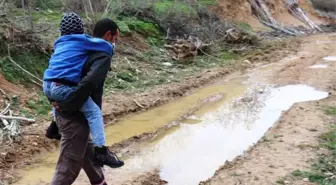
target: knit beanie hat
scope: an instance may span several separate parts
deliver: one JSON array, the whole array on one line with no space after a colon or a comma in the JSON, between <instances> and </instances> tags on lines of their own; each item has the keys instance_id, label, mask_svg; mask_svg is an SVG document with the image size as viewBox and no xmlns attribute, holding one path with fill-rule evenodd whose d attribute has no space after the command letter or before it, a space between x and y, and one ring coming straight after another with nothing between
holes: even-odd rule
<instances>
[{"instance_id":1,"label":"knit beanie hat","mask_svg":"<svg viewBox=\"0 0 336 185\"><path fill-rule=\"evenodd\" d=\"M67 13L63 15L62 20L60 26L61 35L78 34L83 34L84 32L84 28L82 19L76 13L70 12L72 13Z\"/></svg>"}]
</instances>

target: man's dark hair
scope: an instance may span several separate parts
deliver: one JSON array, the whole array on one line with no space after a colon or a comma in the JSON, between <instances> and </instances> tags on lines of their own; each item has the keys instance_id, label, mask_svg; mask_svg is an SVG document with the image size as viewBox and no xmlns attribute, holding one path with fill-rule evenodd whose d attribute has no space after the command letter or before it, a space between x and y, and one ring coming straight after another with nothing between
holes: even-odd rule
<instances>
[{"instance_id":1,"label":"man's dark hair","mask_svg":"<svg viewBox=\"0 0 336 185\"><path fill-rule=\"evenodd\" d=\"M93 36L96 37L102 38L108 31L111 31L112 34L115 35L119 29L118 25L113 21L111 19L105 18L97 22L94 28Z\"/></svg>"}]
</instances>

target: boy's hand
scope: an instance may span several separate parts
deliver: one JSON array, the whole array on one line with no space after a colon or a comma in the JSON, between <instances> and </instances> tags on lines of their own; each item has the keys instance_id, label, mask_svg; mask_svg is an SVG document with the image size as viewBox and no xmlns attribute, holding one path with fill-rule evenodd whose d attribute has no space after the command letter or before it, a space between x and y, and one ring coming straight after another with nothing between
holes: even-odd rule
<instances>
[{"instance_id":1,"label":"boy's hand","mask_svg":"<svg viewBox=\"0 0 336 185\"><path fill-rule=\"evenodd\" d=\"M57 102L51 102L52 106L58 111L60 111L60 108Z\"/></svg>"}]
</instances>

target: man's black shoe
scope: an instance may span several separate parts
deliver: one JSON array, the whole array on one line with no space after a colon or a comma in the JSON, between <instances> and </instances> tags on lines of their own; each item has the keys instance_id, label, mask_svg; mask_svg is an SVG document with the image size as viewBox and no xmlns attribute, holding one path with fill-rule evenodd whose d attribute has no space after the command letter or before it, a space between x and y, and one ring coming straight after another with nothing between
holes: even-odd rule
<instances>
[{"instance_id":1,"label":"man's black shoe","mask_svg":"<svg viewBox=\"0 0 336 185\"><path fill-rule=\"evenodd\" d=\"M105 165L110 167L113 168L118 168L123 166L124 164L124 162L117 157L115 153L111 152L107 147L103 146L101 147L95 147L94 160L97 165L101 166Z\"/></svg>"},{"instance_id":2,"label":"man's black shoe","mask_svg":"<svg viewBox=\"0 0 336 185\"><path fill-rule=\"evenodd\" d=\"M52 121L48 128L47 129L46 133L46 137L50 139L60 140L61 138L61 134L59 134L59 131L57 125L55 121Z\"/></svg>"}]
</instances>

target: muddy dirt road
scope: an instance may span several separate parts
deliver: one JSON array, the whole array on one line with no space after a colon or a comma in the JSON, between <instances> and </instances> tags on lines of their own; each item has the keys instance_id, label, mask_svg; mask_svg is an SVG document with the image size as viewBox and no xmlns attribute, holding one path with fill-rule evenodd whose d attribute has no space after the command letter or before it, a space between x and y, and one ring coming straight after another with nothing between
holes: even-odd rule
<instances>
[{"instance_id":1,"label":"muddy dirt road","mask_svg":"<svg viewBox=\"0 0 336 185\"><path fill-rule=\"evenodd\" d=\"M238 158L228 164L221 167L212 178L202 184L220 185L225 184L238 184L261 185L276 184L276 181L288 175L296 169L308 170L319 153L324 152L317 149L319 145L319 136L327 131L330 124L336 124L334 120L329 120L322 110L327 106L336 106L336 96L335 92L336 88L336 63L335 58L330 57L323 59L325 56L336 56L335 39L335 35L317 36L307 39L297 55L289 61L280 63L280 65L272 67L271 73L263 72L262 78L268 82L282 86L289 84L306 84L323 91L329 92L329 97L322 100L305 102L296 104L288 111L283 114L280 119L267 133L264 138L243 157ZM311 184L303 179L295 179L284 182L287 184ZM302 92L303 95L310 92Z\"/></svg>"},{"instance_id":2,"label":"muddy dirt road","mask_svg":"<svg viewBox=\"0 0 336 185\"><path fill-rule=\"evenodd\" d=\"M322 106L335 105L336 99L336 58L330 57L325 60L323 58L336 55L335 47L336 35L324 35L312 36L304 39L298 53L287 56L280 61L264 66L259 66L243 73L234 73L212 85L203 88L191 95L177 100L162 106L134 116L130 116L107 128L107 137L111 144L133 137L123 142L124 146L117 145L113 147L121 148L120 152L127 164L121 169L105 169L106 179L109 184L122 185L156 185L160 184L187 185L206 184L222 185L249 184L267 185L274 184L278 178L286 175L296 169L304 169L310 167L311 161L318 153L314 147L318 142L317 136L328 129L320 110ZM22 170L22 179L15 184L22 185L48 184L52 176L57 155L56 152ZM81 185L88 184L86 177L82 172L75 184ZM307 184L306 182L296 181L292 184Z\"/></svg>"}]
</instances>

